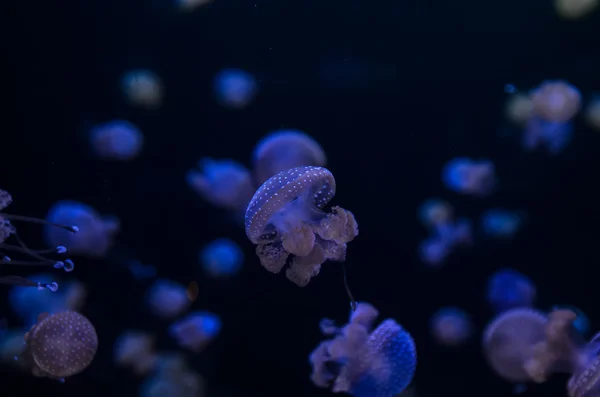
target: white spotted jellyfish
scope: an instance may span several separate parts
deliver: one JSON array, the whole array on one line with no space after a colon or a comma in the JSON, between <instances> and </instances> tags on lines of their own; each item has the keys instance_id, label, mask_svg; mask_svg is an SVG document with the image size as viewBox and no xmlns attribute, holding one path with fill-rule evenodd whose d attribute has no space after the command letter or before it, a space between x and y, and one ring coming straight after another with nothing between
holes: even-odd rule
<instances>
[{"instance_id":1,"label":"white spotted jellyfish","mask_svg":"<svg viewBox=\"0 0 600 397\"><path fill-rule=\"evenodd\" d=\"M320 323L321 331L332 338L321 343L308 357L313 369L311 379L316 386L330 389L335 393L344 392L356 397L394 397L407 388L415 375L417 355L415 343L411 335L392 319L386 319L374 329L374 324L379 312L368 303L359 303L355 311L351 314L349 322L343 328L336 327L331 320L325 319Z\"/></svg>"},{"instance_id":2,"label":"white spotted jellyfish","mask_svg":"<svg viewBox=\"0 0 600 397\"><path fill-rule=\"evenodd\" d=\"M358 225L352 213L340 207L332 207L329 214L322 210L335 194L336 188L335 179L330 171L321 167L303 166L281 172L267 180L256 192L247 209L245 219L245 232L251 242L257 245L256 252L262 265L270 272L279 273L287 264L286 277L300 287L306 286L312 277L318 275L321 265L327 260L345 262L347 244L358 235ZM346 287L354 306L354 300Z\"/></svg>"},{"instance_id":3,"label":"white spotted jellyfish","mask_svg":"<svg viewBox=\"0 0 600 397\"><path fill-rule=\"evenodd\" d=\"M0 212L0 265L31 266L52 266L55 268L61 268L68 272L74 269L74 263L69 259L63 261L51 259L45 256L52 254L64 254L68 249L62 244L52 244L54 248L43 250L35 250L28 248L18 234L11 221L21 221L42 224L54 229L60 230L66 233L74 234L79 230L77 226L68 226L55 222L34 218ZM40 290L48 289L55 292L58 288L58 284L55 282L46 283L36 282L24 277L13 275L8 275L4 276L0 276L0 284L11 285L25 287L36 287ZM0 190L0 210L2 210L12 203L12 198L10 194L4 190ZM21 259L7 256L4 252L10 252L15 255L25 258ZM18 244L11 244L6 241L12 238Z\"/></svg>"},{"instance_id":4,"label":"white spotted jellyfish","mask_svg":"<svg viewBox=\"0 0 600 397\"><path fill-rule=\"evenodd\" d=\"M40 314L37 322L25 335L25 341L27 345L23 357L30 366L33 375L39 377L46 377L62 381L83 371L92 363L98 348L98 338L94 326L86 317L79 313L71 311L65 311L52 315L45 313Z\"/></svg>"}]
</instances>

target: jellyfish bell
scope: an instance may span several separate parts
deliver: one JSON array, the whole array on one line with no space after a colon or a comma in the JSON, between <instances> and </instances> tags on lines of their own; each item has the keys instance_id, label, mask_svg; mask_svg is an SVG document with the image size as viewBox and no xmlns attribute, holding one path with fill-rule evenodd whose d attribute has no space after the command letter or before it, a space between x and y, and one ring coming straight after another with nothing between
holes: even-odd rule
<instances>
[{"instance_id":1,"label":"jellyfish bell","mask_svg":"<svg viewBox=\"0 0 600 397\"><path fill-rule=\"evenodd\" d=\"M581 109L582 103L582 97L580 91L572 85L565 81L559 80L548 80L543 82L535 89L531 93L534 113L540 118L545 121L559 123L564 123L571 120Z\"/></svg>"},{"instance_id":2,"label":"jellyfish bell","mask_svg":"<svg viewBox=\"0 0 600 397\"><path fill-rule=\"evenodd\" d=\"M123 93L128 101L133 105L149 109L156 109L162 105L164 88L159 76L150 70L142 69L137 69L125 72L121 78L121 86Z\"/></svg>"}]
</instances>

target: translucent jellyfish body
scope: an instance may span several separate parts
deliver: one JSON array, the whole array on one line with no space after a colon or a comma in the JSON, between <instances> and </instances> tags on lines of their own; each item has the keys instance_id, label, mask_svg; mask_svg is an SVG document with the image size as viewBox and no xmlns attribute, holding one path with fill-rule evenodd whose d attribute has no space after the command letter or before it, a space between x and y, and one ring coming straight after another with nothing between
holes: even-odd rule
<instances>
[{"instance_id":1,"label":"translucent jellyfish body","mask_svg":"<svg viewBox=\"0 0 600 397\"><path fill-rule=\"evenodd\" d=\"M92 207L76 201L68 200L63 200L55 203L50 209L47 216L47 220L54 223L71 224L77 224L80 231L76 234L71 234L66 231L50 227L46 227L44 231L44 237L47 244L68 246L71 253L75 255L80 255L90 257L105 257L113 244L113 240L120 227L119 221L115 217L109 216L102 216L95 211Z\"/></svg>"},{"instance_id":2,"label":"translucent jellyfish body","mask_svg":"<svg viewBox=\"0 0 600 397\"><path fill-rule=\"evenodd\" d=\"M454 221L454 208L447 202L440 199L429 199L424 202L419 209L418 214L419 219L424 226L433 231L436 231Z\"/></svg>"},{"instance_id":3,"label":"translucent jellyfish body","mask_svg":"<svg viewBox=\"0 0 600 397\"><path fill-rule=\"evenodd\" d=\"M272 273L278 273L289 263L286 273L287 278L299 286L306 286L312 277L319 273L321 265L327 260L344 261L346 254L346 245L358 235L358 226L352 213L339 207L333 207L330 213L326 213L321 210L334 197L336 187L333 175L326 168L306 166L294 168L280 173L272 177L258 189L247 208L245 220L246 234L252 243L257 245L256 252L263 266Z\"/></svg>"},{"instance_id":4,"label":"translucent jellyfish body","mask_svg":"<svg viewBox=\"0 0 600 397\"><path fill-rule=\"evenodd\" d=\"M432 335L439 344L446 346L457 346L462 344L467 341L472 334L472 325L469 315L462 309L454 307L441 308L441 309L434 313L430 321L430 327Z\"/></svg>"},{"instance_id":5,"label":"translucent jellyfish body","mask_svg":"<svg viewBox=\"0 0 600 397\"><path fill-rule=\"evenodd\" d=\"M185 361L181 355L175 354L160 354L157 359L156 369L152 377L143 383L140 388L140 397L203 397L205 393L204 381L200 376L189 369Z\"/></svg>"},{"instance_id":6,"label":"translucent jellyfish body","mask_svg":"<svg viewBox=\"0 0 600 397\"><path fill-rule=\"evenodd\" d=\"M178 283L169 280L161 279L157 279L152 285L147 292L146 297L146 303L151 312L157 316L163 318L173 318L184 312L190 306L190 301L188 298L186 287Z\"/></svg>"},{"instance_id":7,"label":"translucent jellyfish body","mask_svg":"<svg viewBox=\"0 0 600 397\"><path fill-rule=\"evenodd\" d=\"M580 335L585 337L590 331L591 324L589 319L587 315L580 309L574 306L570 305L565 305L559 304L561 305L554 305L552 310L568 310L574 312L576 316L572 323L573 327Z\"/></svg>"},{"instance_id":8,"label":"translucent jellyfish body","mask_svg":"<svg viewBox=\"0 0 600 397\"><path fill-rule=\"evenodd\" d=\"M496 187L495 165L489 160L473 160L469 158L462 157L458 157L447 162L442 171L442 180L447 188L458 193L477 197L489 195Z\"/></svg>"},{"instance_id":9,"label":"translucent jellyfish body","mask_svg":"<svg viewBox=\"0 0 600 397\"><path fill-rule=\"evenodd\" d=\"M285 129L272 132L267 135L258 142L254 149L252 157L253 170L255 181L259 186L274 175L292 168L303 166L313 166L322 167L326 165L326 156L322 147L311 137L302 131L290 129Z\"/></svg>"},{"instance_id":10,"label":"translucent jellyfish body","mask_svg":"<svg viewBox=\"0 0 600 397\"><path fill-rule=\"evenodd\" d=\"M40 314L38 321L24 337L27 344L27 349L25 353L26 359L30 359L32 372L34 376L61 379L78 374L87 368L94 359L98 346L98 338L94 327L86 317L76 312L66 311L51 315L44 313Z\"/></svg>"},{"instance_id":11,"label":"translucent jellyfish body","mask_svg":"<svg viewBox=\"0 0 600 397\"><path fill-rule=\"evenodd\" d=\"M533 115L533 101L529 95L519 94L515 94L508 97L505 108L505 115L508 120L515 124L519 126L524 126Z\"/></svg>"},{"instance_id":12,"label":"translucent jellyfish body","mask_svg":"<svg viewBox=\"0 0 600 397\"><path fill-rule=\"evenodd\" d=\"M495 312L500 312L520 307L524 308L533 306L536 296L536 287L532 280L521 273L512 269L507 268L496 271L488 280L486 287L486 299Z\"/></svg>"},{"instance_id":13,"label":"translucent jellyfish body","mask_svg":"<svg viewBox=\"0 0 600 397\"><path fill-rule=\"evenodd\" d=\"M142 149L144 141L144 137L141 131L134 125L128 121L120 120L115 120L97 125L90 130L89 136L91 145L96 155L100 158L121 161L127 161L136 158L140 153Z\"/></svg>"},{"instance_id":14,"label":"translucent jellyfish body","mask_svg":"<svg viewBox=\"0 0 600 397\"><path fill-rule=\"evenodd\" d=\"M564 123L569 121L580 111L582 101L581 94L577 88L565 81L558 80L556 81L545 81L537 88L531 92L531 96L533 103L534 113L541 119L545 121L557 123Z\"/></svg>"},{"instance_id":15,"label":"translucent jellyfish body","mask_svg":"<svg viewBox=\"0 0 600 397\"><path fill-rule=\"evenodd\" d=\"M233 240L226 238L219 238L206 245L200 252L200 261L205 272L212 277L228 277L237 273L241 268L244 258L243 250Z\"/></svg>"},{"instance_id":16,"label":"translucent jellyfish body","mask_svg":"<svg viewBox=\"0 0 600 397\"><path fill-rule=\"evenodd\" d=\"M241 109L249 105L256 96L258 89L258 84L256 79L252 74L240 69L224 69L217 74L214 79L214 89L217 100L222 106L229 108Z\"/></svg>"},{"instance_id":17,"label":"translucent jellyfish body","mask_svg":"<svg viewBox=\"0 0 600 397\"><path fill-rule=\"evenodd\" d=\"M162 105L164 87L160 79L153 71L142 69L138 69L125 72L121 79L121 87L126 99L133 105L149 109L156 109Z\"/></svg>"},{"instance_id":18,"label":"translucent jellyfish body","mask_svg":"<svg viewBox=\"0 0 600 397\"><path fill-rule=\"evenodd\" d=\"M155 367L157 358L154 348L155 338L148 334L143 332L130 330L122 333L116 341L114 347L114 358L117 365L124 367L130 367L136 375L142 376L151 372Z\"/></svg>"},{"instance_id":19,"label":"translucent jellyfish body","mask_svg":"<svg viewBox=\"0 0 600 397\"><path fill-rule=\"evenodd\" d=\"M562 17L566 19L571 19L571 20L583 18L591 13L598 7L599 1L597 0L555 0L554 3L557 14Z\"/></svg>"},{"instance_id":20,"label":"translucent jellyfish body","mask_svg":"<svg viewBox=\"0 0 600 397\"><path fill-rule=\"evenodd\" d=\"M217 315L207 312L194 312L190 314L183 319L172 324L169 329L169 333L177 342L180 346L197 353L204 349L219 333L221 329L221 320Z\"/></svg>"},{"instance_id":21,"label":"translucent jellyfish body","mask_svg":"<svg viewBox=\"0 0 600 397\"><path fill-rule=\"evenodd\" d=\"M490 209L482 214L481 219L481 225L483 233L488 236L496 238L506 238L504 239L512 238L520 228L522 221L522 217L519 213L498 209Z\"/></svg>"},{"instance_id":22,"label":"translucent jellyfish body","mask_svg":"<svg viewBox=\"0 0 600 397\"><path fill-rule=\"evenodd\" d=\"M323 342L311 353L309 360L313 369L311 380L317 387L330 388L334 393L343 392L348 393L356 397L394 397L406 389L413 379L416 367L416 348L411 335L392 319L386 319L376 328L372 330L379 312L367 303L359 303L356 311L351 314L349 323L341 328L336 327L331 320L325 319L321 322L321 329L324 334L333 338Z\"/></svg>"},{"instance_id":23,"label":"translucent jellyfish body","mask_svg":"<svg viewBox=\"0 0 600 397\"><path fill-rule=\"evenodd\" d=\"M528 122L523 132L523 146L525 150L530 151L536 150L543 147L547 149L549 153L554 155L560 153L568 146L572 139L573 130L573 126L571 122L563 122L547 121L537 116L533 116Z\"/></svg>"},{"instance_id":24,"label":"translucent jellyfish body","mask_svg":"<svg viewBox=\"0 0 600 397\"><path fill-rule=\"evenodd\" d=\"M472 242L472 226L471 221L465 218L460 218L456 220L449 214L433 222L432 219L422 219L423 224L431 230L431 235L420 244L418 250L421 261L430 266L437 267L443 264L449 254L453 252L457 247L470 245ZM423 211L427 209L427 205L421 208L421 216L423 216ZM426 201L425 205L429 204Z\"/></svg>"}]
</instances>

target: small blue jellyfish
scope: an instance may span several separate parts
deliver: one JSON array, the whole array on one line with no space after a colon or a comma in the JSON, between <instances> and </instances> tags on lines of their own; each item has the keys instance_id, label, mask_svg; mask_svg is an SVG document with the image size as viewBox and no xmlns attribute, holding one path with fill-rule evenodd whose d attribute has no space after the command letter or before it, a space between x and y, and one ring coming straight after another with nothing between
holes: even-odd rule
<instances>
[{"instance_id":1,"label":"small blue jellyfish","mask_svg":"<svg viewBox=\"0 0 600 397\"><path fill-rule=\"evenodd\" d=\"M258 88L258 84L256 78L251 74L243 70L237 69L224 69L215 76L214 83L214 89L217 100L222 106L229 108L240 109L249 105L256 96Z\"/></svg>"},{"instance_id":2,"label":"small blue jellyfish","mask_svg":"<svg viewBox=\"0 0 600 397\"><path fill-rule=\"evenodd\" d=\"M170 335L177 341L178 345L197 353L204 349L220 332L222 326L220 318L216 315L205 311L201 311L191 313L183 319L172 324L169 328Z\"/></svg>"},{"instance_id":3,"label":"small blue jellyfish","mask_svg":"<svg viewBox=\"0 0 600 397\"><path fill-rule=\"evenodd\" d=\"M418 211L418 218L425 227L433 231L437 231L442 227L451 223L454 219L454 210L449 203L440 199L428 199L420 207Z\"/></svg>"},{"instance_id":4,"label":"small blue jellyfish","mask_svg":"<svg viewBox=\"0 0 600 397\"><path fill-rule=\"evenodd\" d=\"M469 315L462 309L454 307L446 307L438 310L431 318L430 323L431 332L435 340L440 344L446 346L457 346L463 344L472 335L473 329Z\"/></svg>"},{"instance_id":5,"label":"small blue jellyfish","mask_svg":"<svg viewBox=\"0 0 600 397\"><path fill-rule=\"evenodd\" d=\"M121 161L126 161L134 159L140 154L144 141L144 137L141 131L134 125L130 122L122 120L114 120L112 121L97 125L90 130L89 137L91 145L96 155L100 158Z\"/></svg>"},{"instance_id":6,"label":"small blue jellyfish","mask_svg":"<svg viewBox=\"0 0 600 397\"><path fill-rule=\"evenodd\" d=\"M189 301L186 287L173 281L162 279L158 279L149 288L146 295L146 303L151 312L157 316L163 318L173 318L184 312L189 306L191 302Z\"/></svg>"},{"instance_id":7,"label":"small blue jellyfish","mask_svg":"<svg viewBox=\"0 0 600 397\"><path fill-rule=\"evenodd\" d=\"M121 79L121 87L127 101L132 105L148 109L154 109L158 108L162 105L163 93L163 85L158 75L151 71L146 69L136 69L124 73Z\"/></svg>"},{"instance_id":8,"label":"small blue jellyfish","mask_svg":"<svg viewBox=\"0 0 600 397\"><path fill-rule=\"evenodd\" d=\"M542 147L546 148L550 154L555 155L563 151L570 143L572 139L573 130L573 126L571 122L563 122L547 121L535 116L530 118L523 132L522 141L523 148L528 151L536 150Z\"/></svg>"},{"instance_id":9,"label":"small blue jellyfish","mask_svg":"<svg viewBox=\"0 0 600 397\"><path fill-rule=\"evenodd\" d=\"M244 259L243 251L233 240L226 238L219 238L206 245L200 252L200 261L205 272L214 277L227 277L236 274L240 269Z\"/></svg>"},{"instance_id":10,"label":"small blue jellyfish","mask_svg":"<svg viewBox=\"0 0 600 397\"><path fill-rule=\"evenodd\" d=\"M355 312L351 314L349 323L341 328L336 328L331 320L324 319L321 324L321 330L326 335L334 338L323 342L310 354L309 360L313 368L311 379L316 386L331 389L334 393L345 392L357 397L394 397L407 388L413 379L416 367L417 354L414 341L408 332L391 319L384 320L378 327L373 330L374 323L378 315L377 309L366 303L359 303Z\"/></svg>"},{"instance_id":11,"label":"small blue jellyfish","mask_svg":"<svg viewBox=\"0 0 600 397\"><path fill-rule=\"evenodd\" d=\"M522 217L518 213L499 209L492 209L485 212L481 217L481 224L483 232L490 237L503 238L512 238L519 229L522 223Z\"/></svg>"},{"instance_id":12,"label":"small blue jellyfish","mask_svg":"<svg viewBox=\"0 0 600 397\"><path fill-rule=\"evenodd\" d=\"M443 240L436 236L427 239L423 241L420 245L418 250L421 261L428 265L433 267L437 267L443 264L450 251L449 247Z\"/></svg>"},{"instance_id":13,"label":"small blue jellyfish","mask_svg":"<svg viewBox=\"0 0 600 397\"><path fill-rule=\"evenodd\" d=\"M459 157L447 162L442 171L442 180L445 186L451 190L461 194L479 197L486 196L493 192L497 184L496 180L494 164L488 160L473 160L469 158Z\"/></svg>"},{"instance_id":14,"label":"small blue jellyfish","mask_svg":"<svg viewBox=\"0 0 600 397\"><path fill-rule=\"evenodd\" d=\"M486 288L486 300L497 313L511 309L521 307L532 307L536 297L536 289L535 285L529 278L513 269L500 269L493 274L488 280Z\"/></svg>"}]
</instances>

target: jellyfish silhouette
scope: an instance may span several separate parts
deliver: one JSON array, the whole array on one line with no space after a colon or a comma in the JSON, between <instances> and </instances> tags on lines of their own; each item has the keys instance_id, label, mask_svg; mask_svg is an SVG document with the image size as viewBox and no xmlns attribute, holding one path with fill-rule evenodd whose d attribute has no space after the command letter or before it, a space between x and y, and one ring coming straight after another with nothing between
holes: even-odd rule
<instances>
[{"instance_id":1,"label":"jellyfish silhouette","mask_svg":"<svg viewBox=\"0 0 600 397\"><path fill-rule=\"evenodd\" d=\"M343 392L348 393L356 397L393 397L402 392L412 381L416 367L416 348L411 335L392 319L385 319L374 331L372 329L379 312L368 303L359 303L356 310L351 314L349 323L341 328L336 327L331 320L325 319L321 322L321 331L328 336L333 336L333 339L322 342L308 357L313 369L311 380L317 387L331 388L334 393Z\"/></svg>"},{"instance_id":2,"label":"jellyfish silhouette","mask_svg":"<svg viewBox=\"0 0 600 397\"><path fill-rule=\"evenodd\" d=\"M33 375L40 377L46 377L60 380L78 374L87 368L94 359L98 346L98 338L94 326L85 316L73 311L65 311L52 315L45 313L40 314L37 322L25 335L25 341L27 345L25 356L30 363Z\"/></svg>"},{"instance_id":3,"label":"jellyfish silhouette","mask_svg":"<svg viewBox=\"0 0 600 397\"><path fill-rule=\"evenodd\" d=\"M284 171L270 178L258 189L247 208L245 220L246 236L257 246L256 251L262 265L268 270L277 274L289 263L286 273L287 278L300 287L306 286L312 277L318 275L321 265L327 260L345 262L347 244L358 235L358 225L352 213L339 207L332 207L331 212L326 214L322 209L335 194L336 187L334 178L329 170L319 167L304 166Z\"/></svg>"}]
</instances>

